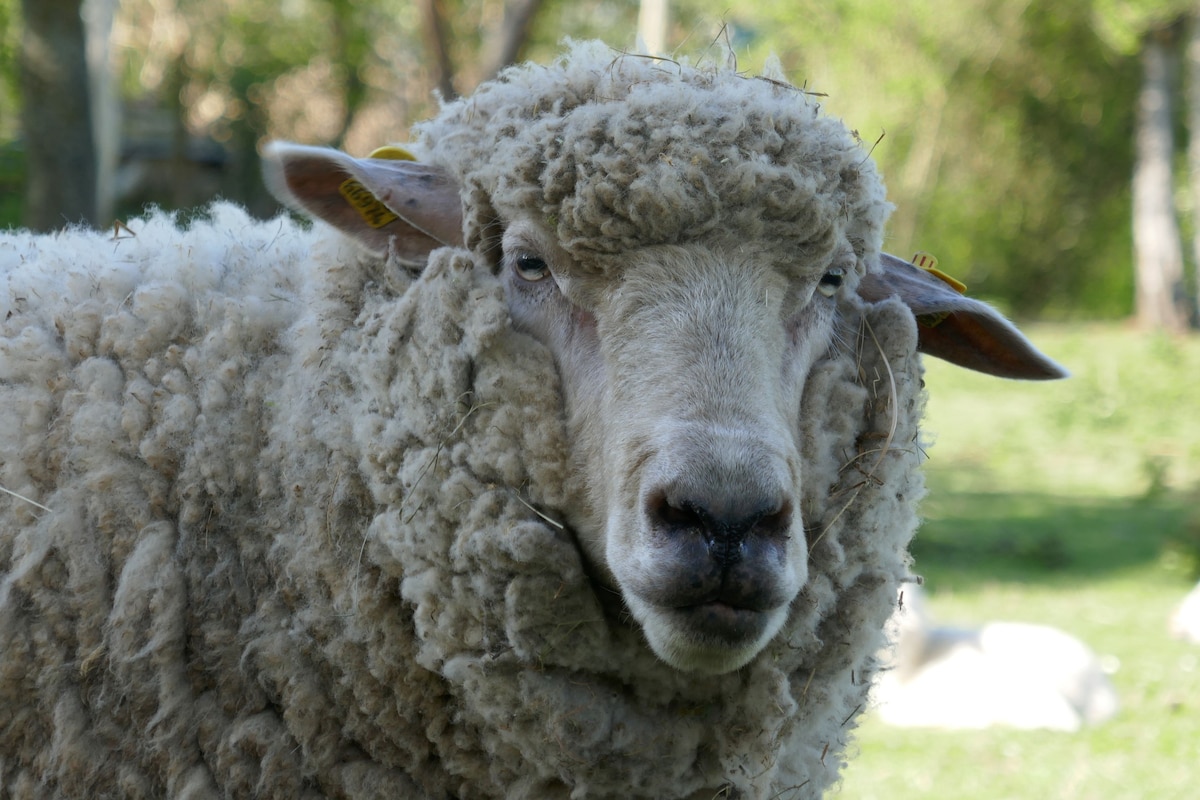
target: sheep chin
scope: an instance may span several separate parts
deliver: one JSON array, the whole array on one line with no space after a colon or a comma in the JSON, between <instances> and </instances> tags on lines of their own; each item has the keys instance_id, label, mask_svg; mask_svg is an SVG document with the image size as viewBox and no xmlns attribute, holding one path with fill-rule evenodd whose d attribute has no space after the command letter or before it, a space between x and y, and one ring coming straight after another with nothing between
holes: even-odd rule
<instances>
[{"instance_id":1,"label":"sheep chin","mask_svg":"<svg viewBox=\"0 0 1200 800\"><path fill-rule=\"evenodd\" d=\"M719 675L735 671L752 661L781 629L787 618L787 606L764 611L754 611L709 607L721 604L708 604L682 609L661 608L632 595L627 594L626 601L631 612L640 625L651 649L660 659L680 671L705 675ZM723 616L736 616L737 620L729 620L730 627L735 627L745 636L739 637L714 634L710 622L702 619L714 613Z\"/></svg>"}]
</instances>

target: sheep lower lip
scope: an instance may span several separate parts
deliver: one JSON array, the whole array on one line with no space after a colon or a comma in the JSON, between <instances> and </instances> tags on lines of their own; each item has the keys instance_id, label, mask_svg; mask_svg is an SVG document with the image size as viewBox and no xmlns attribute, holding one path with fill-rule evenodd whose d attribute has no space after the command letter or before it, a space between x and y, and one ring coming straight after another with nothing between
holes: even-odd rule
<instances>
[{"instance_id":1,"label":"sheep lower lip","mask_svg":"<svg viewBox=\"0 0 1200 800\"><path fill-rule=\"evenodd\" d=\"M672 609L673 614L683 626L705 637L733 644L738 644L757 638L762 632L766 624L766 615L759 611L731 606L723 602L715 601Z\"/></svg>"}]
</instances>

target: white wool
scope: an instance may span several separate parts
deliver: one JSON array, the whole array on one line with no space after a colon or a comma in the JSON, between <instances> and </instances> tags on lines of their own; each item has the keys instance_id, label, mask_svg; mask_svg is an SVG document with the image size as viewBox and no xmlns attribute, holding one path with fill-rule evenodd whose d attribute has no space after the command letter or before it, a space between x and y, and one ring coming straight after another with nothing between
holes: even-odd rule
<instances>
[{"instance_id":1,"label":"white wool","mask_svg":"<svg viewBox=\"0 0 1200 800\"><path fill-rule=\"evenodd\" d=\"M464 162L470 249L438 249L418 276L396 263L365 257L327 229L309 230L284 218L258 224L228 204L182 230L164 213L131 222L133 238L74 230L46 238L17 233L0 238L0 486L0 571L0 785L15 795L310 797L813 797L836 781L897 590L909 571L906 550L922 488L917 428L922 400L915 322L903 303L846 301L840 332L845 341L817 362L808 378L799 420L805 476L801 509L809 538L809 577L780 633L752 663L733 673L708 677L682 673L654 657L638 628L606 611L562 510L582 491L573 476L556 367L545 347L512 329L487 239L484 185L493 176ZM886 203L875 172L841 126L822 117L800 93L722 73L689 74L689 92L719 84L721 103L753 97L780 110L778 132L726 121L713 126L731 156L759 136L780 147L791 130L825 166L798 166L803 180L757 156L753 163L777 193L763 200L732 164L711 172L734 191L720 231L696 216L700 238L779 233L780 251L851 244L857 270L875 269ZM625 196L620 225L587 207L589 187L564 187L562 232L580 252L608 253L612 270L640 212L662 205L647 186ZM568 70L578 91L613 54L581 45ZM497 96L538 80L530 70L511 72L490 90ZM497 204L537 196L536 177L523 175ZM624 79L638 86L661 79L657 69L628 62ZM655 221L654 237L681 237L684 216ZM683 204L703 182L676 179L671 192ZM455 158L448 136L429 149L443 164ZM449 108L428 130L454 126L462 105ZM671 99L666 83L637 102Z\"/></svg>"},{"instance_id":2,"label":"white wool","mask_svg":"<svg viewBox=\"0 0 1200 800\"><path fill-rule=\"evenodd\" d=\"M92 780L102 793L135 784L154 797L192 781L234 794L348 790L370 797L412 780L421 793L489 797L523 786L536 795L610 796L637 785L650 797L731 785L750 797L797 783L832 783L887 609L858 599L889 591L906 571L904 548L920 486L915 449L896 448L869 483L857 472L826 493L846 457L840 439L862 429L864 409L886 431L893 411L858 375L886 373L872 344L857 358L819 363L806 396L805 435L816 461L806 502L824 532L813 547L814 579L797 601L794 620L754 665L732 675L696 679L658 662L635 631L604 617L571 536L530 509L553 517L569 486L554 364L539 345L509 329L497 280L465 255L444 250L414 283L399 270L388 279L338 240L281 220L255 225L230 206L216 206L212 221L179 233L166 215L131 224L139 236L115 244L123 260L111 269L108 235L75 231L50 239L20 239L23 256L2 264L9 317L2 351L3 485L52 511L6 495L0 506L19 532L2 540L7 574L0 586L0 701L15 714L0 732L0 747L13 754L5 781L39 780L70 794ZM909 313L895 302L872 313L907 404L919 389ZM172 274L161 266L160 241L192 256ZM37 742L52 740L54 771L32 773ZM123 742L119 766L93 741ZM912 441L912 417L901 417L897 440Z\"/></svg>"}]
</instances>

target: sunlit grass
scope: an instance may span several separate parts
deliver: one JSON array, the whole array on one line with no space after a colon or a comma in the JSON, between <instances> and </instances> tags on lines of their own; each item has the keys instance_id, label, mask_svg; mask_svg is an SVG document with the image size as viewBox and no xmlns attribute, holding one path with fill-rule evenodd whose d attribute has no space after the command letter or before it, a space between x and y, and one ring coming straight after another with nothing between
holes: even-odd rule
<instances>
[{"instance_id":1,"label":"sunlit grass","mask_svg":"<svg viewBox=\"0 0 1200 800\"><path fill-rule=\"evenodd\" d=\"M1037 343L1074 373L1070 380L1040 384L999 381L929 359L927 377L930 392L926 428L934 440L930 464L931 472L952 486L995 491L1009 490L1110 497L1135 497L1157 489L1195 489L1200 481L1200 340L1137 335L1119 326L1034 327L1031 334Z\"/></svg>"},{"instance_id":2,"label":"sunlit grass","mask_svg":"<svg viewBox=\"0 0 1200 800\"><path fill-rule=\"evenodd\" d=\"M1044 385L1003 383L931 362L926 379L931 391L927 427L938 434L928 467L931 494L924 507L926 521L913 545L917 571L926 578L930 611L941 623L969 625L1000 619L1049 623L1084 639L1111 668L1123 708L1115 719L1076 734L1000 730L951 732L889 728L868 713L858 734L858 754L847 771L841 796L856 798L1191 798L1200 787L1200 647L1172 640L1167 633L1167 616L1196 580L1200 546L1200 341L1139 336L1115 327L1033 329L1034 339L1075 373L1071 381Z\"/></svg>"}]
</instances>

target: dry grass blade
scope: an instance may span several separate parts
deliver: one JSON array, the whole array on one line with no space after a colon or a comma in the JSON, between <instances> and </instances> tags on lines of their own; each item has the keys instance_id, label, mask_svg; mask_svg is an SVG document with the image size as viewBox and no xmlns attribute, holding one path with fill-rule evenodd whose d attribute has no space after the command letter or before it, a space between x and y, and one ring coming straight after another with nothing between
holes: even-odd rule
<instances>
[{"instance_id":1,"label":"dry grass blade","mask_svg":"<svg viewBox=\"0 0 1200 800\"><path fill-rule=\"evenodd\" d=\"M0 493L6 494L31 505L46 512L52 512L52 509L33 500L25 496L1 486L0 487Z\"/></svg>"},{"instance_id":2,"label":"dry grass blade","mask_svg":"<svg viewBox=\"0 0 1200 800\"><path fill-rule=\"evenodd\" d=\"M519 501L539 517L546 522L559 530L565 530L564 524L550 517L535 507L527 501L518 493L516 496Z\"/></svg>"},{"instance_id":3,"label":"dry grass blade","mask_svg":"<svg viewBox=\"0 0 1200 800\"><path fill-rule=\"evenodd\" d=\"M866 478L857 485L853 493L846 502L813 540L809 547L809 552L812 553L818 543L855 501L863 486L871 484L875 479L875 474L890 451L898 425L898 396L895 376L885 352L868 320L863 317L863 329L878 350L887 373L888 399L887 405L890 411L890 419L887 435L882 445L869 452L879 453L871 468L864 472ZM848 463L852 462L866 454L858 454Z\"/></svg>"},{"instance_id":4,"label":"dry grass blade","mask_svg":"<svg viewBox=\"0 0 1200 800\"><path fill-rule=\"evenodd\" d=\"M457 435L475 412L491 404L485 403L471 405L449 433L438 443L434 453L418 474L409 493L402 500L397 511L401 515L403 523L411 522L417 512L415 508L406 518L402 518L410 493L423 481L425 477L436 464L447 443ZM353 603L353 608L357 609L362 564L369 538L369 530L364 534L356 561L355 568ZM352 611L347 616L356 612ZM458 398L461 402L463 397Z\"/></svg>"}]
</instances>

